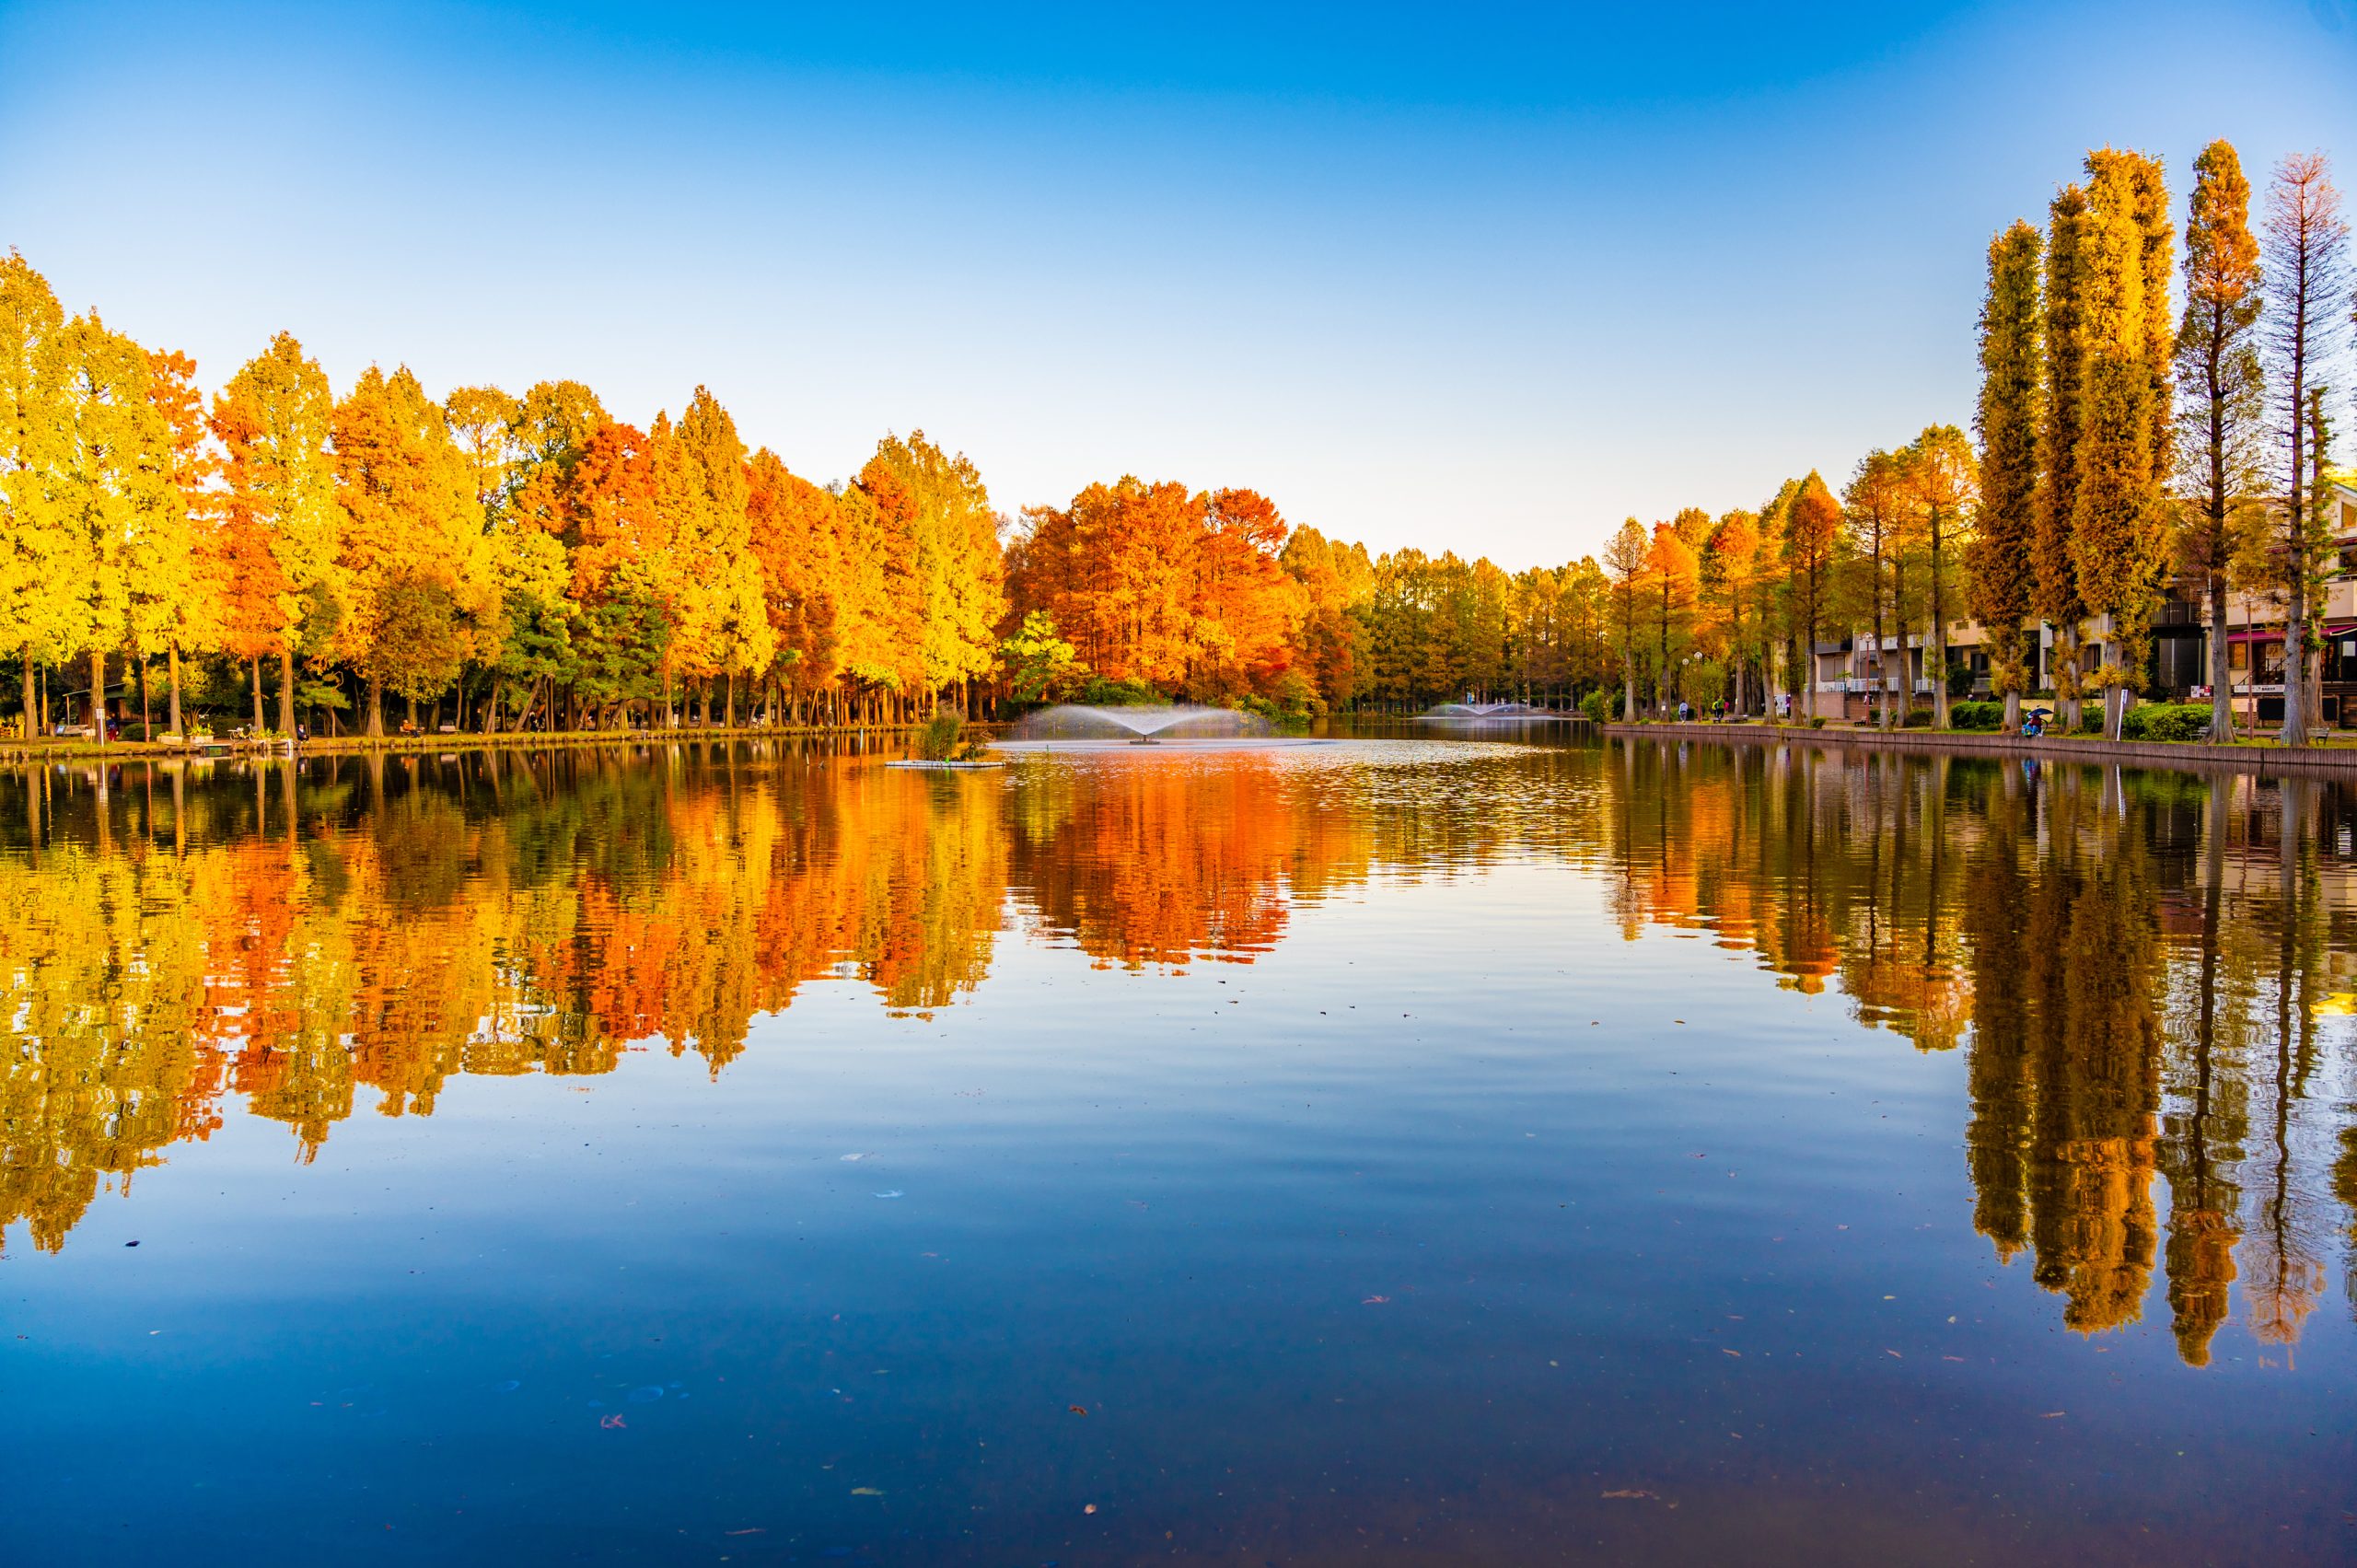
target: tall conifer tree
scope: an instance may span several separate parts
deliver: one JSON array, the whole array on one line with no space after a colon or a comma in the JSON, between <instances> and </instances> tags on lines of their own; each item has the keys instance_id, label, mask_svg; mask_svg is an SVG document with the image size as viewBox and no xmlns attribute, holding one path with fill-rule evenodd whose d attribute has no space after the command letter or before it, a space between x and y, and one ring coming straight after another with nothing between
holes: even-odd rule
<instances>
[{"instance_id":1,"label":"tall conifer tree","mask_svg":"<svg viewBox=\"0 0 2357 1568\"><path fill-rule=\"evenodd\" d=\"M2176 421L2177 470L2188 513L2180 555L2202 584L2209 621L2207 674L2212 693L2212 738L2229 741L2234 731L2227 619L2229 568L2238 552L2239 517L2258 486L2266 389L2255 335L2263 302L2259 247L2249 227L2250 188L2234 146L2221 139L2198 156L2185 237L2186 306L2175 343L2176 369L2184 396Z\"/></svg>"},{"instance_id":2,"label":"tall conifer tree","mask_svg":"<svg viewBox=\"0 0 2357 1568\"><path fill-rule=\"evenodd\" d=\"M2066 726L2075 726L2079 715L2079 627L2085 614L2071 543L2080 471L2079 446L2084 354L2079 331L2084 308L2087 198L2083 186L2065 186L2050 203L2042 333L2046 364L2046 396L2039 457L2039 485L2032 553L2035 585L2034 608L2053 632L2051 679Z\"/></svg>"},{"instance_id":3,"label":"tall conifer tree","mask_svg":"<svg viewBox=\"0 0 2357 1568\"><path fill-rule=\"evenodd\" d=\"M2167 538L2163 496L2168 424L2165 285L2169 269L2165 222L2155 227L2151 214L2166 209L2158 165L2142 155L2106 148L2090 153L2082 307L2077 330L2082 350L2077 471L2069 551L2083 601L2112 622L2096 683L2106 695L2106 734L2119 738L2126 706L2149 656L2151 615L2165 558ZM2148 296L2155 274L2165 293L2157 309Z\"/></svg>"},{"instance_id":4,"label":"tall conifer tree","mask_svg":"<svg viewBox=\"0 0 2357 1568\"><path fill-rule=\"evenodd\" d=\"M2035 227L2018 220L1991 241L1988 258L1988 289L1980 321L1981 385L1974 424L1980 445L1980 493L1978 533L1967 559L1972 612L1985 628L1991 645L1992 684L2005 701L2005 729L2013 733L2020 725L2020 695L2029 685L2023 644L2024 623L2032 612L2035 583L2033 546L2038 535L2038 447L2041 416L2042 366L2039 270L2042 244Z\"/></svg>"}]
</instances>

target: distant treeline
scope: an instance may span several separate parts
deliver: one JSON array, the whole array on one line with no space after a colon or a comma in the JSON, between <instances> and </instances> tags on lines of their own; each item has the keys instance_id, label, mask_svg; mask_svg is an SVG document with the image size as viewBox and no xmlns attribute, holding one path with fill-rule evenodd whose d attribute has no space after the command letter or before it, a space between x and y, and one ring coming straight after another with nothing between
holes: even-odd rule
<instances>
[{"instance_id":1,"label":"distant treeline","mask_svg":"<svg viewBox=\"0 0 2357 1568\"><path fill-rule=\"evenodd\" d=\"M2235 149L2219 142L2196 160L2177 315L2169 198L2157 159L2104 148L2054 197L2046 233L2017 222L1991 244L1975 436L1935 423L1905 447L1867 454L1839 496L1815 471L1782 483L1760 507L1624 524L1597 560L1518 572L1411 549L1380 556L1287 522L1261 494L1122 478L1011 518L994 508L975 466L916 433L887 436L854 476L822 487L747 443L708 389L642 429L613 418L587 386L460 387L435 401L409 370L367 369L341 398L294 337L283 333L206 401L186 354L141 346L89 313L68 319L44 279L18 256L0 260L0 659L17 667L27 734L110 700L109 717L179 730L187 708L265 728L383 728L388 695L420 723L500 729L759 722L828 725L911 719L937 704L1180 696L1289 714L1469 696L1566 701L1611 686L1630 710L1717 699L1759 712L1778 691L1814 695L1816 647L1858 630L1922 646L1935 704L1945 706L1952 625L1984 622L1995 691L2120 693L2144 682L2154 610L2172 577L2205 596L2222 691L2229 587L2280 600L2289 633L2287 728L2312 713L2324 580L2340 567L2322 496L2332 431L2326 383L2350 324L2344 226L2321 157L2286 158L2274 175L2261 247Z\"/></svg>"}]
</instances>

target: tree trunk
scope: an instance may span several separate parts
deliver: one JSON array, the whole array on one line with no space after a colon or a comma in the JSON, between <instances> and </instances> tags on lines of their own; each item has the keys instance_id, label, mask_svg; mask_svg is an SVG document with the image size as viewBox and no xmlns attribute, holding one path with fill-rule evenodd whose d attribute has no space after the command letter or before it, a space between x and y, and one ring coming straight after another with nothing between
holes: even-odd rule
<instances>
[{"instance_id":1,"label":"tree trunk","mask_svg":"<svg viewBox=\"0 0 2357 1568\"><path fill-rule=\"evenodd\" d=\"M495 676L492 682L488 700L484 708L482 733L489 735L497 733L504 683Z\"/></svg>"},{"instance_id":2,"label":"tree trunk","mask_svg":"<svg viewBox=\"0 0 2357 1568\"><path fill-rule=\"evenodd\" d=\"M183 725L180 699L180 659L177 644L168 645L168 667L169 717L170 733L178 739L183 737Z\"/></svg>"},{"instance_id":3,"label":"tree trunk","mask_svg":"<svg viewBox=\"0 0 2357 1568\"><path fill-rule=\"evenodd\" d=\"M261 684L260 673L259 656L250 661L251 679L251 690L253 714L253 738L258 739L264 729Z\"/></svg>"},{"instance_id":4,"label":"tree trunk","mask_svg":"<svg viewBox=\"0 0 2357 1568\"><path fill-rule=\"evenodd\" d=\"M37 714L38 703L35 686L36 661L28 654L21 666L23 712L21 720L22 737L28 742L31 741L40 728Z\"/></svg>"},{"instance_id":5,"label":"tree trunk","mask_svg":"<svg viewBox=\"0 0 2357 1568\"><path fill-rule=\"evenodd\" d=\"M736 723L734 672L733 668L726 673L726 704L724 710L724 722L726 728L734 729Z\"/></svg>"},{"instance_id":6,"label":"tree trunk","mask_svg":"<svg viewBox=\"0 0 2357 1568\"><path fill-rule=\"evenodd\" d=\"M370 738L381 738L384 735L381 678L372 674L368 679L367 697L368 714L366 733Z\"/></svg>"},{"instance_id":7,"label":"tree trunk","mask_svg":"<svg viewBox=\"0 0 2357 1568\"><path fill-rule=\"evenodd\" d=\"M2231 743L2235 738L2232 702L2227 618L2226 581L2223 573L2213 568L2210 580L2209 672L2212 690L2211 739L2222 743Z\"/></svg>"},{"instance_id":8,"label":"tree trunk","mask_svg":"<svg viewBox=\"0 0 2357 1568\"><path fill-rule=\"evenodd\" d=\"M2293 579L2287 615L2282 665L2283 683L2283 716L2280 738L2286 747L2307 745L2306 661L2305 637L2306 606L2305 547L2296 544L2292 553Z\"/></svg>"},{"instance_id":9,"label":"tree trunk","mask_svg":"<svg viewBox=\"0 0 2357 1568\"><path fill-rule=\"evenodd\" d=\"M102 745L107 741L105 656L102 650L93 649L90 655L91 679L92 683L91 710L94 738Z\"/></svg>"},{"instance_id":10,"label":"tree trunk","mask_svg":"<svg viewBox=\"0 0 2357 1568\"><path fill-rule=\"evenodd\" d=\"M1949 726L1949 700L1947 692L1947 657L1945 605L1941 590L1940 535L1936 520L1933 527L1929 587L1930 635L1926 650L1931 668L1928 672L1932 684L1933 727L1944 730Z\"/></svg>"},{"instance_id":11,"label":"tree trunk","mask_svg":"<svg viewBox=\"0 0 2357 1568\"><path fill-rule=\"evenodd\" d=\"M281 650L281 687L279 696L280 727L282 735L291 739L296 732L295 703L295 667L290 645Z\"/></svg>"}]
</instances>

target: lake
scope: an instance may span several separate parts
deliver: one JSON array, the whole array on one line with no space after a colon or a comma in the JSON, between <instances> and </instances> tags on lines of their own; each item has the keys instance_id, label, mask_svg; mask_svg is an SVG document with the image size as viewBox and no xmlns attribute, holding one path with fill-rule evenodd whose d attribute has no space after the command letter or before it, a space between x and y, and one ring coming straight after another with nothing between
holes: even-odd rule
<instances>
[{"instance_id":1,"label":"lake","mask_svg":"<svg viewBox=\"0 0 2357 1568\"><path fill-rule=\"evenodd\" d=\"M2347 1561L2357 1550L2351 1260L2357 1238L2357 791L2337 784L1676 743L1523 744L1393 732L1309 745L1033 754L997 772L910 773L851 747L722 744L0 773L0 951L13 1039L0 1077L1 1558L16 1562L1434 1563Z\"/></svg>"}]
</instances>

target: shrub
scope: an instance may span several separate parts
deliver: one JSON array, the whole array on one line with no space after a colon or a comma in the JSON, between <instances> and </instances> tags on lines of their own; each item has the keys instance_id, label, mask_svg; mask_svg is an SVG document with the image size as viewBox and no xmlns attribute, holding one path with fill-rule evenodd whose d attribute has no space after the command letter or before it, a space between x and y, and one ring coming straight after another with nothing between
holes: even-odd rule
<instances>
[{"instance_id":1,"label":"shrub","mask_svg":"<svg viewBox=\"0 0 2357 1568\"><path fill-rule=\"evenodd\" d=\"M1827 722L1824 716L1813 716L1808 719L1808 726L1813 729L1822 729Z\"/></svg>"},{"instance_id":2,"label":"shrub","mask_svg":"<svg viewBox=\"0 0 2357 1568\"><path fill-rule=\"evenodd\" d=\"M1133 679L1115 680L1100 676L1092 677L1081 691L1078 700L1088 706L1149 706L1160 704L1167 701L1163 694L1144 681Z\"/></svg>"},{"instance_id":3,"label":"shrub","mask_svg":"<svg viewBox=\"0 0 2357 1568\"><path fill-rule=\"evenodd\" d=\"M1599 726L1612 722L1618 717L1618 703L1611 693L1601 688L1589 693L1582 699L1579 705L1582 712L1594 723Z\"/></svg>"},{"instance_id":4,"label":"shrub","mask_svg":"<svg viewBox=\"0 0 2357 1568\"><path fill-rule=\"evenodd\" d=\"M936 761L952 760L959 753L965 723L963 716L956 709L939 707L917 734L914 743L915 754L920 760Z\"/></svg>"},{"instance_id":5,"label":"shrub","mask_svg":"<svg viewBox=\"0 0 2357 1568\"><path fill-rule=\"evenodd\" d=\"M2207 738L2212 714L2208 704L2182 703L2141 704L2130 711L2122 722L2123 738L2172 742L2197 741Z\"/></svg>"},{"instance_id":6,"label":"shrub","mask_svg":"<svg viewBox=\"0 0 2357 1568\"><path fill-rule=\"evenodd\" d=\"M1933 726L1934 718L1934 711L1927 708L1911 709L1904 717L1902 727L1909 728L1928 728Z\"/></svg>"},{"instance_id":7,"label":"shrub","mask_svg":"<svg viewBox=\"0 0 2357 1568\"><path fill-rule=\"evenodd\" d=\"M1992 701L1968 701L1953 703L1950 709L1950 726L1956 730L1994 731L2002 726L2003 714L2003 703Z\"/></svg>"}]
</instances>

